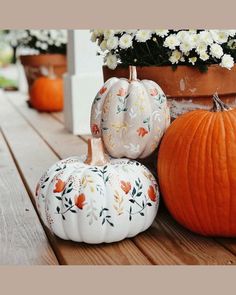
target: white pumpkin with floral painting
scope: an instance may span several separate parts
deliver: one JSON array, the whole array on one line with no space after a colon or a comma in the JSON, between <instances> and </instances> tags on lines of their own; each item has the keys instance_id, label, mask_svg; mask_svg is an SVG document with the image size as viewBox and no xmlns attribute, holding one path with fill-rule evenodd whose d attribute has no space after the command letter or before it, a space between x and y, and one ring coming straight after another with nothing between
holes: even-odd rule
<instances>
[{"instance_id":1,"label":"white pumpkin with floral painting","mask_svg":"<svg viewBox=\"0 0 236 295\"><path fill-rule=\"evenodd\" d=\"M170 123L170 115L166 97L160 86L153 81L149 80L143 80L141 81L137 79L136 67L130 65L130 79L120 78L112 78L107 81L98 93L93 103L91 113L91 131L94 137L102 137L104 143L107 150L112 157L125 157L133 159L140 158L144 158L151 154L157 147L161 139L163 134Z\"/></svg>"},{"instance_id":2,"label":"white pumpkin with floral painting","mask_svg":"<svg viewBox=\"0 0 236 295\"><path fill-rule=\"evenodd\" d=\"M154 177L147 168L138 162L127 159L113 159L104 154L103 146L101 139L93 139L89 141L88 157L73 157L60 161L52 166L41 178L37 186L36 193L37 206L43 221L59 238L80 242L93 243L113 242L121 240L125 238L132 237L145 230L151 225L157 213L159 202L159 194L157 182Z\"/></svg>"}]
</instances>

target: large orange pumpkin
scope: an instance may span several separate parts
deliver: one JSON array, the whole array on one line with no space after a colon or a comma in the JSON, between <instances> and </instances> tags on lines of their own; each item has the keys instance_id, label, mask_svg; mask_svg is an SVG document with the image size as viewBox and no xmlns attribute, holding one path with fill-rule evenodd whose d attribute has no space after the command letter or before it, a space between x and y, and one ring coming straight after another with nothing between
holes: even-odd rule
<instances>
[{"instance_id":1,"label":"large orange pumpkin","mask_svg":"<svg viewBox=\"0 0 236 295\"><path fill-rule=\"evenodd\" d=\"M161 143L158 158L158 173L160 184L160 189L167 207L175 219L184 226L193 231L208 236L236 237L236 110L230 108L226 105L215 95L213 98L214 105L212 111L199 110L190 112L176 119L168 129Z\"/></svg>"},{"instance_id":2,"label":"large orange pumpkin","mask_svg":"<svg viewBox=\"0 0 236 295\"><path fill-rule=\"evenodd\" d=\"M61 111L63 108L63 82L61 78L49 77L41 77L37 79L36 79L33 84L30 90L30 101L33 107L38 110L41 111L51 112L56 111Z\"/></svg>"}]
</instances>

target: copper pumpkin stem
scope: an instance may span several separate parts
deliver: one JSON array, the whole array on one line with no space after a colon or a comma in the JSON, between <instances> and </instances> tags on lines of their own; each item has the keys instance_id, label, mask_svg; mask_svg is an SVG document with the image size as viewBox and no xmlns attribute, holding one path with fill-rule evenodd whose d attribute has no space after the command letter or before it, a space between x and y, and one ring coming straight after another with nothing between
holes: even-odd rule
<instances>
[{"instance_id":1,"label":"copper pumpkin stem","mask_svg":"<svg viewBox=\"0 0 236 295\"><path fill-rule=\"evenodd\" d=\"M88 139L88 148L87 159L83 162L89 165L103 166L104 165L109 162L108 158L104 151L104 147L101 138L92 138Z\"/></svg>"},{"instance_id":2,"label":"copper pumpkin stem","mask_svg":"<svg viewBox=\"0 0 236 295\"><path fill-rule=\"evenodd\" d=\"M137 73L136 66L129 66L129 73L130 77L129 75L129 81L137 81Z\"/></svg>"},{"instance_id":3,"label":"copper pumpkin stem","mask_svg":"<svg viewBox=\"0 0 236 295\"><path fill-rule=\"evenodd\" d=\"M217 91L213 96L213 106L212 111L215 112L219 112L231 110L233 109L230 107L222 101L219 97Z\"/></svg>"}]
</instances>

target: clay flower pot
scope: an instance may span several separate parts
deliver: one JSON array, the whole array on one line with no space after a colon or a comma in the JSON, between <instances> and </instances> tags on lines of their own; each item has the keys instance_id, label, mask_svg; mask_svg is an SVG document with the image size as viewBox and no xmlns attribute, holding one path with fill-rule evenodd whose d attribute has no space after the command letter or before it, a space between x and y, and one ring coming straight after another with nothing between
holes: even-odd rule
<instances>
[{"instance_id":1,"label":"clay flower pot","mask_svg":"<svg viewBox=\"0 0 236 295\"><path fill-rule=\"evenodd\" d=\"M62 75L66 72L67 68L67 63L66 56L62 54L40 54L38 55L28 55L20 56L21 63L22 63L24 68L29 87L29 90L36 79L42 76L46 76L48 75L49 67L52 67L55 74L58 78L62 77Z\"/></svg>"},{"instance_id":2,"label":"clay flower pot","mask_svg":"<svg viewBox=\"0 0 236 295\"><path fill-rule=\"evenodd\" d=\"M188 66L178 66L176 70L173 70L171 66L166 66L160 67L156 66L144 67L137 67L138 75L140 79L147 79L152 80L159 84L168 98L171 110L171 114L174 118L181 114L191 110L201 108L206 109L210 107L212 100L212 96L216 91L223 101L229 105L234 106L236 101L236 65L230 70L223 68L218 65L211 65L205 73L200 72L197 68ZM128 68L118 67L114 70L110 70L108 67L104 66L103 71L105 81L111 77L128 77Z\"/></svg>"}]
</instances>

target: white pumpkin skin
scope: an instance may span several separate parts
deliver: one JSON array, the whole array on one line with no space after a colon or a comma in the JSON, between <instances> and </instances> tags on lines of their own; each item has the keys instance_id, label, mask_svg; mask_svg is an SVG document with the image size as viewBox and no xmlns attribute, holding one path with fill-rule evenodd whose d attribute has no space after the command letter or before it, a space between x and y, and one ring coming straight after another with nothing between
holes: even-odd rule
<instances>
[{"instance_id":1,"label":"white pumpkin skin","mask_svg":"<svg viewBox=\"0 0 236 295\"><path fill-rule=\"evenodd\" d=\"M146 80L134 80L111 78L105 83L103 87L98 93L93 103L91 113L91 131L94 137L102 137L105 146L108 152L111 156L116 158L125 157L133 159L144 158L151 154L157 147L166 129L170 123L170 115L166 97L162 90L154 81Z\"/></svg>"},{"instance_id":2,"label":"white pumpkin skin","mask_svg":"<svg viewBox=\"0 0 236 295\"><path fill-rule=\"evenodd\" d=\"M159 195L157 183L154 177L146 167L137 162L126 159L110 159L109 163L103 166L93 166L84 163L81 157L72 157L54 164L41 178L36 190L36 195L37 205L43 222L59 237L66 240L96 244L104 242L108 243L118 241L128 237L132 237L145 230L151 225L156 215L159 204Z\"/></svg>"}]
</instances>

